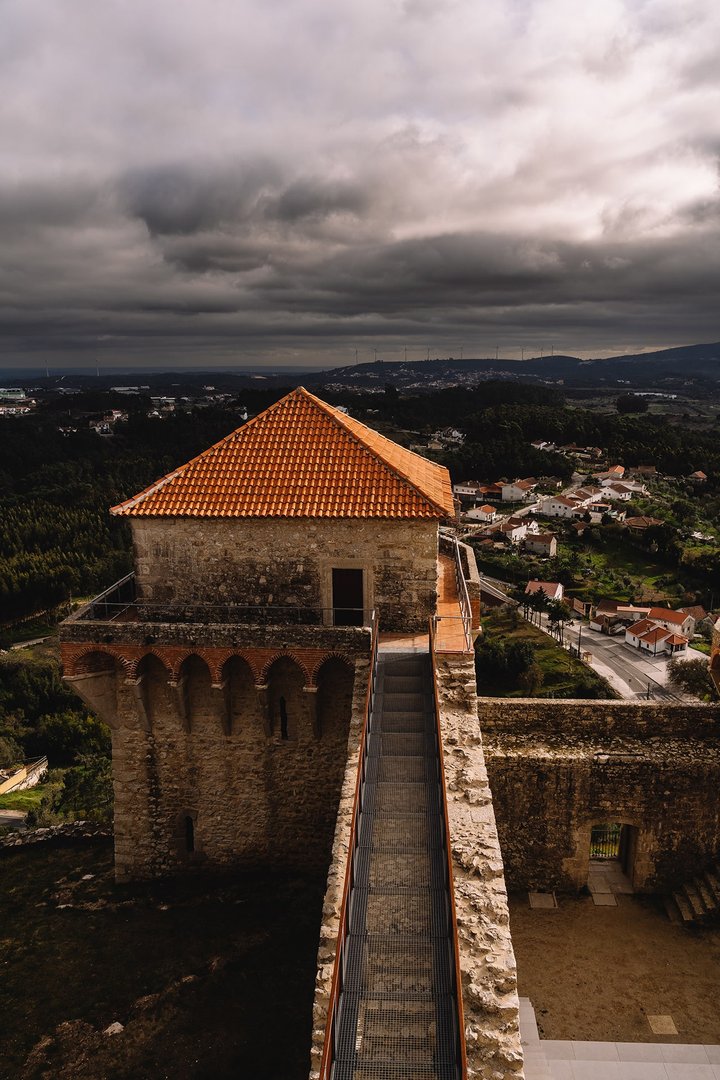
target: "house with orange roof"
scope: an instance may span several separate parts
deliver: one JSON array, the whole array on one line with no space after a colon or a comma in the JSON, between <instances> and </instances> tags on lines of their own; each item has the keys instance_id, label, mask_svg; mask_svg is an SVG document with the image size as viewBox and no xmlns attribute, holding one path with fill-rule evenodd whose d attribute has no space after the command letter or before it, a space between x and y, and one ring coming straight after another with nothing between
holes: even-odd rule
<instances>
[{"instance_id":1,"label":"house with orange roof","mask_svg":"<svg viewBox=\"0 0 720 1080\"><path fill-rule=\"evenodd\" d=\"M696 620L690 612L678 611L661 607L651 607L648 613L648 618L661 625L670 631L678 633L689 637L694 633Z\"/></svg>"},{"instance_id":2,"label":"house with orange roof","mask_svg":"<svg viewBox=\"0 0 720 1080\"><path fill-rule=\"evenodd\" d=\"M497 519L498 515L497 509L489 504L484 504L466 511L466 517L474 521L479 521L486 524L492 524Z\"/></svg>"},{"instance_id":3,"label":"house with orange roof","mask_svg":"<svg viewBox=\"0 0 720 1080\"><path fill-rule=\"evenodd\" d=\"M525 589L525 595L534 595L543 592L547 600L562 600L564 595L564 588L561 583L538 581L540 580L530 580Z\"/></svg>"},{"instance_id":4,"label":"house with orange roof","mask_svg":"<svg viewBox=\"0 0 720 1080\"><path fill-rule=\"evenodd\" d=\"M537 485L533 478L528 478L524 479L518 479L509 483L503 483L501 489L502 501L507 502L520 502L527 501L532 498Z\"/></svg>"},{"instance_id":5,"label":"house with orange roof","mask_svg":"<svg viewBox=\"0 0 720 1080\"><path fill-rule=\"evenodd\" d=\"M654 656L665 653L673 656L686 651L688 646L688 638L670 629L648 617L637 622L626 628L625 635L625 642L633 647Z\"/></svg>"}]
</instances>

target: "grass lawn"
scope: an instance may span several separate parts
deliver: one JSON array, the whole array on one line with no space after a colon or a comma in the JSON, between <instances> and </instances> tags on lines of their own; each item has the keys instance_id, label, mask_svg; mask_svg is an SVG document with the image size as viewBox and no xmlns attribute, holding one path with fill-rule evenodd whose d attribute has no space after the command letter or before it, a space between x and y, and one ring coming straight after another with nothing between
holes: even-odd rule
<instances>
[{"instance_id":1,"label":"grass lawn","mask_svg":"<svg viewBox=\"0 0 720 1080\"><path fill-rule=\"evenodd\" d=\"M513 616L499 609L495 609L483 617L483 636L500 640L506 645L516 641L527 641L533 646L536 661L543 673L543 683L531 697L583 698L591 696L613 698L617 696L607 683L598 675L572 656L544 632L528 622L518 612L517 625L513 627ZM482 669L479 664L478 679L478 693L484 696L522 697L529 696L512 681L500 682L495 677L483 680Z\"/></svg>"},{"instance_id":2,"label":"grass lawn","mask_svg":"<svg viewBox=\"0 0 720 1080\"><path fill-rule=\"evenodd\" d=\"M39 784L34 787L4 794L0 794L0 809L5 810L11 810L26 811L38 808L43 797L47 790L47 785L43 784Z\"/></svg>"}]
</instances>

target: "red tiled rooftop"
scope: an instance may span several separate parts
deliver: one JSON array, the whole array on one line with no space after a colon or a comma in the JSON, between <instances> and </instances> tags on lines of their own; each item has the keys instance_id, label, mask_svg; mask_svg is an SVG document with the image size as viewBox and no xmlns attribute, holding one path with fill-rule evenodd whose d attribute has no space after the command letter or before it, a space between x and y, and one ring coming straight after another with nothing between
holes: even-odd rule
<instances>
[{"instance_id":1,"label":"red tiled rooftop","mask_svg":"<svg viewBox=\"0 0 720 1080\"><path fill-rule=\"evenodd\" d=\"M652 607L648 613L649 619L666 621L678 625L682 625L688 617L685 613L660 607Z\"/></svg>"},{"instance_id":2,"label":"red tiled rooftop","mask_svg":"<svg viewBox=\"0 0 720 1080\"><path fill-rule=\"evenodd\" d=\"M218 517L407 518L436 519L455 516L449 472L444 468L398 445L300 387L186 464L111 510L112 514L137 517Z\"/></svg>"}]
</instances>

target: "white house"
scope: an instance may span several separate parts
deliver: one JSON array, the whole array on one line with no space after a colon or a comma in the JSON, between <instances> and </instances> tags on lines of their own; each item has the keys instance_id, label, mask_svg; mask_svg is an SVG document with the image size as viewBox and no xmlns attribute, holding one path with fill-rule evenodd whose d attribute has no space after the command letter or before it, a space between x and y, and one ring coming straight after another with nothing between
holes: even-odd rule
<instances>
[{"instance_id":1,"label":"white house","mask_svg":"<svg viewBox=\"0 0 720 1080\"><path fill-rule=\"evenodd\" d=\"M658 607L651 607L647 617L669 630L678 634L689 637L694 633L696 621L693 615L685 612Z\"/></svg>"},{"instance_id":2,"label":"white house","mask_svg":"<svg viewBox=\"0 0 720 1080\"><path fill-rule=\"evenodd\" d=\"M502 535L513 544L520 543L528 535L529 524L525 519L519 518L509 518L506 522L502 523L499 530Z\"/></svg>"},{"instance_id":3,"label":"white house","mask_svg":"<svg viewBox=\"0 0 720 1080\"><path fill-rule=\"evenodd\" d=\"M527 501L532 498L536 485L534 482L527 479L519 479L509 483L502 483L502 501L509 502L518 502Z\"/></svg>"},{"instance_id":4,"label":"white house","mask_svg":"<svg viewBox=\"0 0 720 1080\"><path fill-rule=\"evenodd\" d=\"M498 516L497 510L489 504L485 504L479 507L475 507L468 510L465 516L469 519L475 520L487 524L492 524Z\"/></svg>"},{"instance_id":5,"label":"white house","mask_svg":"<svg viewBox=\"0 0 720 1080\"><path fill-rule=\"evenodd\" d=\"M557 539L554 533L539 533L534 535L529 532L525 539L525 548L527 551L547 557L554 557L557 552Z\"/></svg>"},{"instance_id":6,"label":"white house","mask_svg":"<svg viewBox=\"0 0 720 1080\"><path fill-rule=\"evenodd\" d=\"M550 517L565 518L569 519L575 516L578 507L583 506L582 502L573 497L562 495L548 496L542 499L541 506L541 511L543 515Z\"/></svg>"},{"instance_id":7,"label":"white house","mask_svg":"<svg viewBox=\"0 0 720 1080\"><path fill-rule=\"evenodd\" d=\"M687 650L688 638L669 630L650 619L643 619L629 627L625 630L625 642L633 647L654 656L660 654L676 655Z\"/></svg>"}]
</instances>

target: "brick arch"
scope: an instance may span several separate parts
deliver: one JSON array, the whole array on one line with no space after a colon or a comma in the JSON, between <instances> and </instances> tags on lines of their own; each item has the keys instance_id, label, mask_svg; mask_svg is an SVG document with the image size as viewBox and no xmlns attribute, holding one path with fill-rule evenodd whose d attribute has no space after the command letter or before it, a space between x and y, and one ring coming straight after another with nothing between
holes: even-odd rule
<instances>
[{"instance_id":1,"label":"brick arch","mask_svg":"<svg viewBox=\"0 0 720 1080\"><path fill-rule=\"evenodd\" d=\"M346 665L351 672L355 671L352 659L345 654L338 651L327 651L313 667L311 675L311 685L316 686L319 673L324 664L331 660L337 660Z\"/></svg>"},{"instance_id":2,"label":"brick arch","mask_svg":"<svg viewBox=\"0 0 720 1080\"><path fill-rule=\"evenodd\" d=\"M258 669L257 665L250 656L243 652L236 650L227 650L227 654L216 661L217 675L217 682L222 681L225 669L231 660L236 659L240 660L247 665L255 683L258 683L262 679L262 674Z\"/></svg>"},{"instance_id":3,"label":"brick arch","mask_svg":"<svg viewBox=\"0 0 720 1080\"><path fill-rule=\"evenodd\" d=\"M312 685L311 675L305 662L294 653L289 651L277 651L265 664L260 673L260 678L263 683L267 683L270 671L273 665L279 660L284 659L288 659L294 662L303 674L306 686Z\"/></svg>"},{"instance_id":4,"label":"brick arch","mask_svg":"<svg viewBox=\"0 0 720 1080\"><path fill-rule=\"evenodd\" d=\"M101 645L93 645L90 647L75 651L69 659L69 666L72 670L66 674L74 675L91 673L95 670L103 670L98 668L94 669L88 665L89 658L94 656L101 657L107 657L112 663L113 670L115 669L117 658L113 650Z\"/></svg>"},{"instance_id":5,"label":"brick arch","mask_svg":"<svg viewBox=\"0 0 720 1080\"><path fill-rule=\"evenodd\" d=\"M172 668L168 663L161 649L149 648L131 662L131 671L133 679L138 677L138 669L143 660L150 656L152 656L160 662L167 673L168 680L174 678Z\"/></svg>"}]
</instances>

